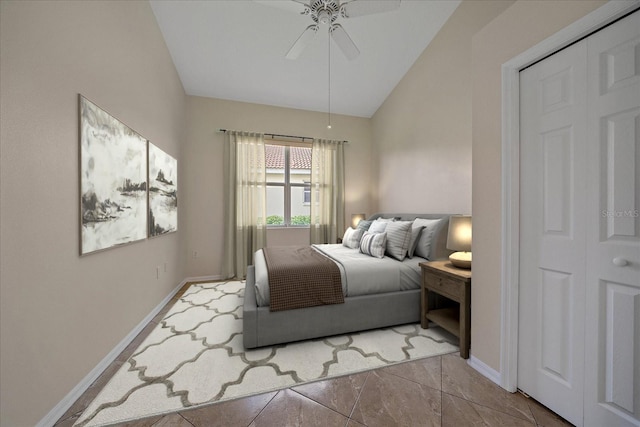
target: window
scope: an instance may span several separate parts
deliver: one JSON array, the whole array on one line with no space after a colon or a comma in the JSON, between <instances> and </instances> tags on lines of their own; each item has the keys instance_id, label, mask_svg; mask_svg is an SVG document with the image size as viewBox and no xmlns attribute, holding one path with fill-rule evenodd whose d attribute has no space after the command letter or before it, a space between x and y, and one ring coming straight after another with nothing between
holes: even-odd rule
<instances>
[{"instance_id":1,"label":"window","mask_svg":"<svg viewBox=\"0 0 640 427\"><path fill-rule=\"evenodd\" d=\"M310 226L310 215L311 147L306 147L290 145L265 144L266 154L267 208L267 226Z\"/></svg>"},{"instance_id":2,"label":"window","mask_svg":"<svg viewBox=\"0 0 640 427\"><path fill-rule=\"evenodd\" d=\"M305 180L304 197L304 201L305 205L310 205L311 201L311 187L310 182L306 182Z\"/></svg>"}]
</instances>

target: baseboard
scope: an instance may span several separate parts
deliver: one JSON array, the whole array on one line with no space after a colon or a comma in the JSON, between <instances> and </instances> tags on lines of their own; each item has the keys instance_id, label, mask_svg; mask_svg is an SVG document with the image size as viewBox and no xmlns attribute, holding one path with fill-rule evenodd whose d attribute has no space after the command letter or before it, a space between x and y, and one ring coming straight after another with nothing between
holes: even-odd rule
<instances>
[{"instance_id":1,"label":"baseboard","mask_svg":"<svg viewBox=\"0 0 640 427\"><path fill-rule=\"evenodd\" d=\"M214 275L210 276L205 276L189 277L184 280L183 281L183 285L187 283L196 282L217 281L223 280L223 277L219 275Z\"/></svg>"},{"instance_id":2,"label":"baseboard","mask_svg":"<svg viewBox=\"0 0 640 427\"><path fill-rule=\"evenodd\" d=\"M499 386L501 386L501 374L497 371L490 367L480 360L471 355L467 362L469 366L470 366L484 376Z\"/></svg>"},{"instance_id":3,"label":"baseboard","mask_svg":"<svg viewBox=\"0 0 640 427\"><path fill-rule=\"evenodd\" d=\"M114 348L105 357L100 363L67 394L35 427L49 427L54 425L102 373L149 323L186 283L194 281L215 280L220 280L212 276L208 276L205 278L188 278L184 280L166 297Z\"/></svg>"}]
</instances>

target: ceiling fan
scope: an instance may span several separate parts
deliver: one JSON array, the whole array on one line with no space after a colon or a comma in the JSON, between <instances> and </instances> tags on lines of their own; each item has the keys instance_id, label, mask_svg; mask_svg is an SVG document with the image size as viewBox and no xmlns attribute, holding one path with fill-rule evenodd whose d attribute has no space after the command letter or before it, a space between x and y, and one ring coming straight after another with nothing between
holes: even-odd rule
<instances>
[{"instance_id":1,"label":"ceiling fan","mask_svg":"<svg viewBox=\"0 0 640 427\"><path fill-rule=\"evenodd\" d=\"M329 33L346 57L350 60L355 59L361 53L344 28L337 21L340 17L346 19L367 15L395 10L400 6L401 0L352 0L348 1L332 0L295 0L283 1L255 0L261 3L293 11L300 14L309 16L314 22L305 29L286 54L287 59L297 59L308 44L314 37L321 26L327 25Z\"/></svg>"}]
</instances>

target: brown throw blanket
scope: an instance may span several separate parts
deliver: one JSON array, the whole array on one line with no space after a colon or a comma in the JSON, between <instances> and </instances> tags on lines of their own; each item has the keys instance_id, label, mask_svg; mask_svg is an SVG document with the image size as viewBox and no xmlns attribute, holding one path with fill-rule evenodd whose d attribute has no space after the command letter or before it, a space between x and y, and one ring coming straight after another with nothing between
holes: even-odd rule
<instances>
[{"instance_id":1,"label":"brown throw blanket","mask_svg":"<svg viewBox=\"0 0 640 427\"><path fill-rule=\"evenodd\" d=\"M278 311L322 305L344 303L344 296L342 290L340 270L334 262L309 246L264 247L263 251L268 271L270 294L270 311Z\"/></svg>"}]
</instances>

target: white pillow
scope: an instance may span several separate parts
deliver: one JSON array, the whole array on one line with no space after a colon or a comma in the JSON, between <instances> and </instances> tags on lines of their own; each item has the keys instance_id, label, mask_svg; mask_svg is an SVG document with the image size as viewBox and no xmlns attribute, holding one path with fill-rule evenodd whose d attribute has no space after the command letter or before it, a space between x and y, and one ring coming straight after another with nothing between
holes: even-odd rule
<instances>
[{"instance_id":1,"label":"white pillow","mask_svg":"<svg viewBox=\"0 0 640 427\"><path fill-rule=\"evenodd\" d=\"M365 231L364 229L354 229L350 226L345 232L342 241L344 246L351 248L358 248L360 244L360 241Z\"/></svg>"},{"instance_id":2,"label":"white pillow","mask_svg":"<svg viewBox=\"0 0 640 427\"><path fill-rule=\"evenodd\" d=\"M368 231L372 233L380 233L384 232L389 222L393 222L393 219L377 218L377 219L373 221L373 222L369 228Z\"/></svg>"},{"instance_id":3,"label":"white pillow","mask_svg":"<svg viewBox=\"0 0 640 427\"><path fill-rule=\"evenodd\" d=\"M379 233L375 233L365 232L360 242L360 252L361 252L367 255L379 258L383 258L385 253L386 245L386 238L387 236L385 232Z\"/></svg>"},{"instance_id":4,"label":"white pillow","mask_svg":"<svg viewBox=\"0 0 640 427\"><path fill-rule=\"evenodd\" d=\"M425 227L420 234L415 251L415 255L430 260L432 256L433 237L440 226L442 219L430 219L416 218L414 221L414 226L423 226Z\"/></svg>"},{"instance_id":5,"label":"white pillow","mask_svg":"<svg viewBox=\"0 0 640 427\"><path fill-rule=\"evenodd\" d=\"M413 221L394 221L388 223L385 231L387 235L386 244L386 253L390 256L400 261L404 259L407 253L410 244L411 232Z\"/></svg>"}]
</instances>

